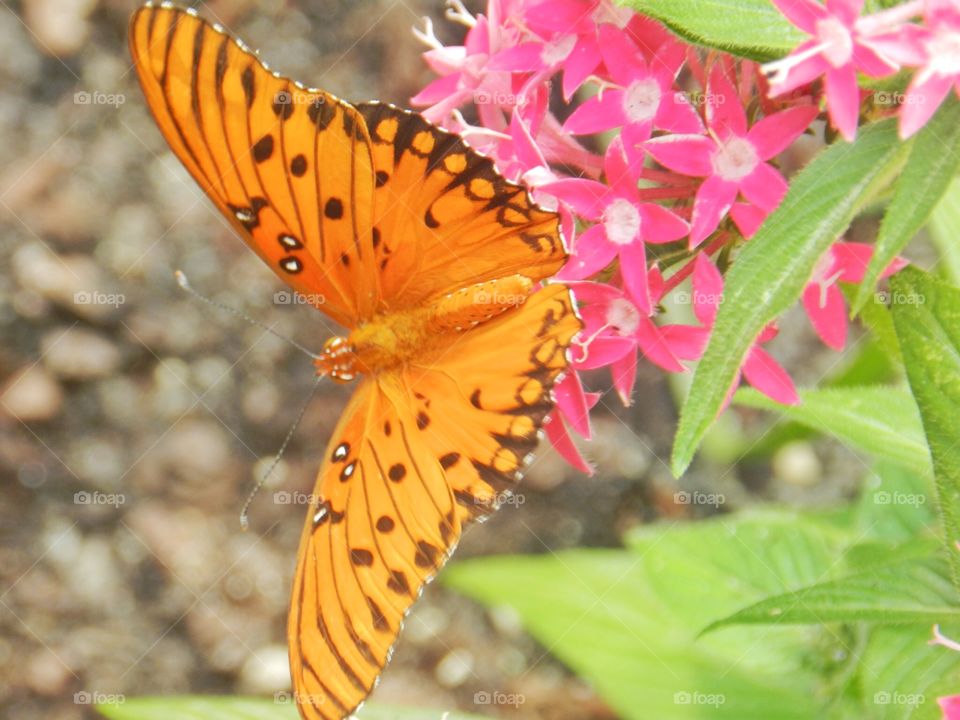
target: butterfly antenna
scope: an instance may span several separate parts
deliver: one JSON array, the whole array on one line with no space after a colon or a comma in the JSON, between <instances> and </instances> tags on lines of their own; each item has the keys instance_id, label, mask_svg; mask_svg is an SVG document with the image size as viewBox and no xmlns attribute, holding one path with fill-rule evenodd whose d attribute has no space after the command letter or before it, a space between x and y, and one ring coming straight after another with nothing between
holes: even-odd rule
<instances>
[{"instance_id":1,"label":"butterfly antenna","mask_svg":"<svg viewBox=\"0 0 960 720\"><path fill-rule=\"evenodd\" d=\"M317 376L307 398L303 404L294 423L288 432L279 450L271 463L249 494L242 508L240 515L240 524L243 531L247 530L249 526L248 518L250 505L260 490L269 478L281 459L293 435L300 423L322 377Z\"/></svg>"},{"instance_id":2,"label":"butterfly antenna","mask_svg":"<svg viewBox=\"0 0 960 720\"><path fill-rule=\"evenodd\" d=\"M250 317L236 309L209 298L196 291L190 284L185 274L180 270L175 270L175 276L180 287L198 299L209 305L231 314L251 324L261 328L295 347L313 359L318 359L320 356L301 345L293 339L279 333L271 327Z\"/></svg>"}]
</instances>

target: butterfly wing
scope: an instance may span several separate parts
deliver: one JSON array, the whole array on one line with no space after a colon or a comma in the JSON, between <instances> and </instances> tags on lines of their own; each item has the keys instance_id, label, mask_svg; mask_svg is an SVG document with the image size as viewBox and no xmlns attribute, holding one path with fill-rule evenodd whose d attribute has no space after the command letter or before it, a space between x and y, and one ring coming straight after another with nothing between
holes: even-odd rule
<instances>
[{"instance_id":1,"label":"butterfly wing","mask_svg":"<svg viewBox=\"0 0 960 720\"><path fill-rule=\"evenodd\" d=\"M254 251L284 280L343 325L354 326L359 318L370 317L379 295L374 259L372 213L375 178L369 139L362 116L350 105L320 90L308 90L270 71L247 47L217 26L208 24L191 11L168 6L146 6L137 11L130 24L130 48L147 102L166 140L193 177Z\"/></svg>"},{"instance_id":2,"label":"butterfly wing","mask_svg":"<svg viewBox=\"0 0 960 720\"><path fill-rule=\"evenodd\" d=\"M420 588L435 574L461 534L453 497L440 465L423 442L399 376L392 375L362 381L331 440L302 536L288 624L291 670L301 713L305 718L339 719L350 715L368 695L386 663L406 612L419 595Z\"/></svg>"},{"instance_id":3,"label":"butterfly wing","mask_svg":"<svg viewBox=\"0 0 960 720\"><path fill-rule=\"evenodd\" d=\"M567 364L566 349L580 326L567 288L552 284L529 298L524 306L464 334L451 336L450 344L422 363L362 381L331 440L303 532L288 628L292 672L301 714L308 719L337 720L352 713L371 690L390 655L405 614L457 544L464 524L492 511L514 485L552 404L550 389Z\"/></svg>"},{"instance_id":4,"label":"butterfly wing","mask_svg":"<svg viewBox=\"0 0 960 720\"><path fill-rule=\"evenodd\" d=\"M524 188L501 177L491 160L470 149L458 136L442 130L416 114L387 104L373 102L358 105L371 137L376 179L374 222L383 303L391 310L422 306L427 300L488 280L519 274L536 281L556 273L568 257L558 230L558 215L535 206Z\"/></svg>"}]
</instances>

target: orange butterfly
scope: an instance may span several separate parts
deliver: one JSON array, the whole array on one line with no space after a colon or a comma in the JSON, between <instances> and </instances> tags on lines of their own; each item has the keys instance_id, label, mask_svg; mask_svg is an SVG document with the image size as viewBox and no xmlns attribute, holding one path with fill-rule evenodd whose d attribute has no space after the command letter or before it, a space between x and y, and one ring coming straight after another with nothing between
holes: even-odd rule
<instances>
[{"instance_id":1,"label":"orange butterfly","mask_svg":"<svg viewBox=\"0 0 960 720\"><path fill-rule=\"evenodd\" d=\"M166 140L199 184L245 240L282 279L351 332L329 340L316 364L318 373L342 382L362 378L331 439L302 534L288 626L291 669L300 711L304 718L345 718L369 695L389 657L407 611L456 546L464 526L494 510L505 492L513 490L553 402L550 390L568 364L567 347L581 326L568 289L555 283L530 294L535 284L556 272L568 258L555 215L534 205L523 188L500 177L492 162L417 114L375 102L355 106L272 73L243 43L185 9L147 4L132 17L130 47L148 104Z\"/></svg>"}]
</instances>

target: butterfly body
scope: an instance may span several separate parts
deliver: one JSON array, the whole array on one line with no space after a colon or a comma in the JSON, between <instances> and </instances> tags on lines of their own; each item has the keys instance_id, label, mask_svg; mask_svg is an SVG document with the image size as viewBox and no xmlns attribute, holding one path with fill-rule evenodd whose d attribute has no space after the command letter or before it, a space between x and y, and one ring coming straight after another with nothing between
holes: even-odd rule
<instances>
[{"instance_id":1,"label":"butterfly body","mask_svg":"<svg viewBox=\"0 0 960 720\"><path fill-rule=\"evenodd\" d=\"M291 672L300 715L311 720L341 720L354 712L376 684L411 606L454 549L465 526L493 512L514 489L553 407L552 388L569 364L567 349L581 324L568 288L544 282L568 260L556 214L538 207L522 187L501 177L491 160L474 152L462 139L405 110L377 102L351 105L322 90L308 89L268 69L246 45L192 11L165 4L143 6L131 19L130 48L148 105L172 150L249 247L287 284L348 331L327 341L315 363L317 374L357 385L330 439L303 527L288 621Z\"/></svg>"}]
</instances>

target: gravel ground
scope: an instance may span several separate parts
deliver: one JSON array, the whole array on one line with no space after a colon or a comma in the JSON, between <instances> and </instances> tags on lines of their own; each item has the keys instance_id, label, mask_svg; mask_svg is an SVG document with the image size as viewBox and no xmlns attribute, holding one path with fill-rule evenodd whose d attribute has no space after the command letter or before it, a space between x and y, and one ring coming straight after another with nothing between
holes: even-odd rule
<instances>
[{"instance_id":1,"label":"gravel ground","mask_svg":"<svg viewBox=\"0 0 960 720\"><path fill-rule=\"evenodd\" d=\"M244 497L282 443L313 383L310 359L264 330L202 305L178 289L172 271L183 268L196 288L316 350L329 333L315 310L279 302L280 282L239 242L170 153L146 111L125 50L125 26L135 4L127 0L33 0L0 6L0 216L0 718L93 718L74 693L124 694L203 693L271 694L288 686L284 632L287 598L304 508L281 500L308 491L348 390L325 382L314 394L281 462L252 507L251 532L241 533L237 516ZM468 532L454 561L490 553L538 553L578 546L616 546L624 529L655 517L688 512L671 501L676 487L664 464L675 420L670 392L660 372L645 367L638 384L639 405L624 410L610 394L596 412L597 442L589 449L599 473L586 479L545 450L525 482L525 503ZM550 720L615 718L597 697L512 623L434 584L418 604L376 700ZM379 98L402 103L429 79L409 28L424 14L441 15L440 3L424 0L316 1L208 2L201 11L237 32L283 72L351 99ZM736 504L750 500L739 474L701 463L684 486L720 488ZM528 701L519 708L475 708L475 691L522 692ZM803 333L782 345L807 365ZM762 495L788 497L790 491L763 482ZM608 390L605 375L591 379L597 389Z\"/></svg>"}]
</instances>

